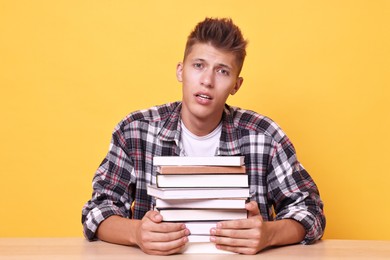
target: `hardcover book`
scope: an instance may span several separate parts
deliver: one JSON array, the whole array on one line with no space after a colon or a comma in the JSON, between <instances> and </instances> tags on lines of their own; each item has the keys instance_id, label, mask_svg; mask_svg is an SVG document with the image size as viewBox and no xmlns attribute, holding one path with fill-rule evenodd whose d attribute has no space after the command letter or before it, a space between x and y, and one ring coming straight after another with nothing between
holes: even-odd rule
<instances>
[{"instance_id":1,"label":"hardcover book","mask_svg":"<svg viewBox=\"0 0 390 260\"><path fill-rule=\"evenodd\" d=\"M228 251L221 250L216 248L215 244L211 242L191 242L187 243L183 251L182 250L182 254L235 254L235 253Z\"/></svg>"},{"instance_id":2,"label":"hardcover book","mask_svg":"<svg viewBox=\"0 0 390 260\"><path fill-rule=\"evenodd\" d=\"M243 164L242 166L158 166L157 169L157 173L164 174L245 174L246 172L246 168Z\"/></svg>"},{"instance_id":3,"label":"hardcover book","mask_svg":"<svg viewBox=\"0 0 390 260\"><path fill-rule=\"evenodd\" d=\"M211 229L216 227L216 223L218 222L203 221L201 222L185 222L186 227L190 232L191 235L210 235L210 231Z\"/></svg>"},{"instance_id":4,"label":"hardcover book","mask_svg":"<svg viewBox=\"0 0 390 260\"><path fill-rule=\"evenodd\" d=\"M168 208L199 208L197 209L204 208L224 208L241 209L245 208L247 198L238 198L216 199L162 199L156 198L156 202L155 206L157 209Z\"/></svg>"},{"instance_id":5,"label":"hardcover book","mask_svg":"<svg viewBox=\"0 0 390 260\"><path fill-rule=\"evenodd\" d=\"M155 156L153 159L153 164L156 166L163 166L168 165L175 166L173 165L186 166L201 166L199 165L206 166L240 166L244 165L244 156L223 156L197 157L175 156Z\"/></svg>"},{"instance_id":6,"label":"hardcover book","mask_svg":"<svg viewBox=\"0 0 390 260\"><path fill-rule=\"evenodd\" d=\"M227 187L225 188L234 187L248 187L248 176L243 174L183 174L185 175L177 174L171 174L167 175L163 174L157 174L156 179L157 187L164 187L169 188L177 187L175 188L194 187Z\"/></svg>"},{"instance_id":7,"label":"hardcover book","mask_svg":"<svg viewBox=\"0 0 390 260\"><path fill-rule=\"evenodd\" d=\"M246 198L250 197L249 192L249 188L159 188L155 185L147 185L147 193L151 196L162 199L199 199L228 198Z\"/></svg>"},{"instance_id":8,"label":"hardcover book","mask_svg":"<svg viewBox=\"0 0 390 260\"><path fill-rule=\"evenodd\" d=\"M159 212L162 216L164 221L178 222L185 221L221 221L228 220L247 219L247 213L246 209L160 209Z\"/></svg>"}]
</instances>

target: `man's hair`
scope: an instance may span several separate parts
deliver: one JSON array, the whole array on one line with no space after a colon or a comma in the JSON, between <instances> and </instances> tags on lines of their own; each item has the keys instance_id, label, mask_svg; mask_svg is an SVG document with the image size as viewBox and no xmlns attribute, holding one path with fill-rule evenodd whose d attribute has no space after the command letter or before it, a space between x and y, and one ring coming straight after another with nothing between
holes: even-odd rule
<instances>
[{"instance_id":1,"label":"man's hair","mask_svg":"<svg viewBox=\"0 0 390 260\"><path fill-rule=\"evenodd\" d=\"M233 53L235 55L239 70L240 72L243 65L246 54L246 49L247 41L244 39L240 29L233 23L232 19L228 18L206 18L203 22L198 23L194 29L188 37L187 41L184 56L184 60L191 51L193 46L198 43L204 43L211 44L215 48L220 49L220 50Z\"/></svg>"}]
</instances>

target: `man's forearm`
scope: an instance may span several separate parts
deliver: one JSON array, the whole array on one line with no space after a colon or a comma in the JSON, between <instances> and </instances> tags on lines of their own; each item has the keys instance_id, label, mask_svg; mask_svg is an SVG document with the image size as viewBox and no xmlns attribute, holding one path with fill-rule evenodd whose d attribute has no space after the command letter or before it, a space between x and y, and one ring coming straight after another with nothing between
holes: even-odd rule
<instances>
[{"instance_id":1,"label":"man's forearm","mask_svg":"<svg viewBox=\"0 0 390 260\"><path fill-rule=\"evenodd\" d=\"M96 236L101 240L112 243L126 245L136 245L136 232L142 220L137 220L129 219L114 215L108 218L101 223L97 229Z\"/></svg>"},{"instance_id":2,"label":"man's forearm","mask_svg":"<svg viewBox=\"0 0 390 260\"><path fill-rule=\"evenodd\" d=\"M263 222L267 226L269 237L269 246L278 246L299 243L305 238L306 232L303 226L298 222L294 220L290 219L284 219L282 220Z\"/></svg>"}]
</instances>

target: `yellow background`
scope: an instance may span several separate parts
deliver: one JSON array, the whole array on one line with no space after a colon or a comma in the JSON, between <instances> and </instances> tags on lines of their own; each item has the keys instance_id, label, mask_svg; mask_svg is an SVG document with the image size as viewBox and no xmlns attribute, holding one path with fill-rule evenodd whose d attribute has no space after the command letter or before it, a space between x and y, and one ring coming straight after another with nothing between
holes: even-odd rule
<instances>
[{"instance_id":1,"label":"yellow background","mask_svg":"<svg viewBox=\"0 0 390 260\"><path fill-rule=\"evenodd\" d=\"M82 236L81 207L91 196L91 181L97 167L107 152L112 130L119 120L133 110L180 99L182 90L175 77L175 66L182 57L186 37L196 24L205 17L232 17L249 40L248 55L242 74L245 80L240 92L229 100L229 104L251 109L267 115L279 123L295 144L299 158L318 184L324 202L327 219L325 238L356 239L390 239L389 217L390 213L390 178L389 174L390 148L390 90L390 1L351 0L313 1L209 1L132 1L128 0L54 1L14 1L0 1L0 109L1 113L0 150L0 236L8 237L23 236Z\"/></svg>"}]
</instances>

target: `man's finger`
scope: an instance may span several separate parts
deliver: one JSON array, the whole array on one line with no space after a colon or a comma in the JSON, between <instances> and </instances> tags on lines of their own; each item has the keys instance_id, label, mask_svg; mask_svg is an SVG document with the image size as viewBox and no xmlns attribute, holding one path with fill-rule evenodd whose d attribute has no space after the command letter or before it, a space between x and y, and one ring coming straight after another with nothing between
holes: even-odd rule
<instances>
[{"instance_id":1,"label":"man's finger","mask_svg":"<svg viewBox=\"0 0 390 260\"><path fill-rule=\"evenodd\" d=\"M152 241L145 244L144 243L143 251L149 254L162 255L168 255L180 252L185 246L188 241L188 237L181 237L181 238L171 241L163 242L165 241Z\"/></svg>"},{"instance_id":2,"label":"man's finger","mask_svg":"<svg viewBox=\"0 0 390 260\"><path fill-rule=\"evenodd\" d=\"M162 218L161 214L157 211L155 211L151 210L147 212L144 217L145 217L156 223L158 223L162 222Z\"/></svg>"},{"instance_id":3,"label":"man's finger","mask_svg":"<svg viewBox=\"0 0 390 260\"><path fill-rule=\"evenodd\" d=\"M161 233L168 233L180 231L190 234L186 227L184 223L177 223L163 222L162 220L162 216L156 211L148 211L145 215L143 221L142 228L149 231Z\"/></svg>"},{"instance_id":4,"label":"man's finger","mask_svg":"<svg viewBox=\"0 0 390 260\"><path fill-rule=\"evenodd\" d=\"M189 231L185 229L184 230L180 230L172 232L167 233L161 232L153 232L150 238L150 241L153 242L170 242L179 240L183 238L187 238L188 234L189 236Z\"/></svg>"},{"instance_id":5,"label":"man's finger","mask_svg":"<svg viewBox=\"0 0 390 260\"><path fill-rule=\"evenodd\" d=\"M255 217L253 217L251 218L238 220L222 221L217 223L216 228L217 229L239 229L237 230L244 229L250 229L256 227L257 227L261 224L262 220L263 219L259 216Z\"/></svg>"},{"instance_id":6,"label":"man's finger","mask_svg":"<svg viewBox=\"0 0 390 260\"><path fill-rule=\"evenodd\" d=\"M252 228L240 229L233 229L225 228L221 229L217 228L215 229L211 229L210 234L213 236L223 237L238 238L247 239L252 238L256 238L260 236L260 231L257 229Z\"/></svg>"},{"instance_id":7,"label":"man's finger","mask_svg":"<svg viewBox=\"0 0 390 260\"><path fill-rule=\"evenodd\" d=\"M260 215L260 212L257 202L253 201L251 201L245 205L246 208L248 212L248 218L254 216Z\"/></svg>"}]
</instances>

